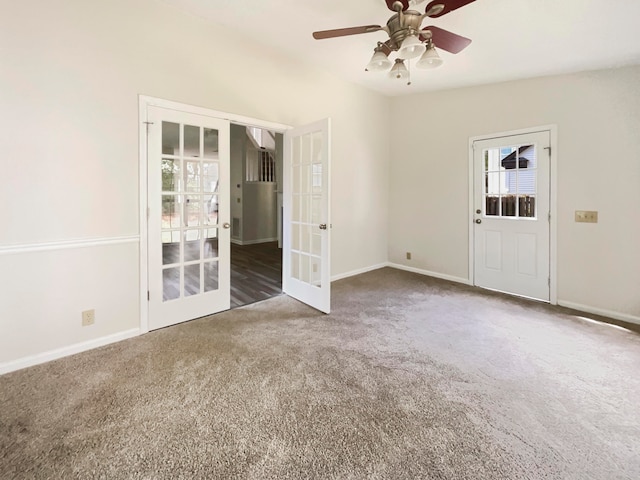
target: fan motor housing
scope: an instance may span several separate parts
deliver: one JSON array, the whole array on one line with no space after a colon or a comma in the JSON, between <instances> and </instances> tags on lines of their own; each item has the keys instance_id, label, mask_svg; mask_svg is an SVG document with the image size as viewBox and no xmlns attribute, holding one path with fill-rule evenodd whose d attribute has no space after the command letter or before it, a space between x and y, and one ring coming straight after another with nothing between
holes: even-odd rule
<instances>
[{"instance_id":1,"label":"fan motor housing","mask_svg":"<svg viewBox=\"0 0 640 480\"><path fill-rule=\"evenodd\" d=\"M390 47L395 50L399 48L405 38L414 32L418 32L420 28L423 19L423 15L417 11L407 10L407 11L393 15L387 22L387 26L391 43Z\"/></svg>"}]
</instances>

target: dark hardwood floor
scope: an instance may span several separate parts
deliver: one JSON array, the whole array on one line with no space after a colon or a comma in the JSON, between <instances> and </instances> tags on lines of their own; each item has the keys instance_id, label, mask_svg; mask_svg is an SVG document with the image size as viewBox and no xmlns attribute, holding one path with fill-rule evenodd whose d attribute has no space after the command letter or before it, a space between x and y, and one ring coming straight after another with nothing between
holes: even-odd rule
<instances>
[{"instance_id":1,"label":"dark hardwood floor","mask_svg":"<svg viewBox=\"0 0 640 480\"><path fill-rule=\"evenodd\" d=\"M242 245L231 244L231 308L237 307L276 296L282 294L282 250L278 248L277 241L252 245Z\"/></svg>"},{"instance_id":2,"label":"dark hardwood floor","mask_svg":"<svg viewBox=\"0 0 640 480\"><path fill-rule=\"evenodd\" d=\"M277 241L252 245L242 245L231 244L230 303L233 308L276 296L282 294L282 250L278 248ZM163 285L163 295L165 301L179 298L180 272L179 268L164 269ZM198 265L185 266L185 297L200 292L200 271ZM217 290L218 280L217 261L205 264L205 280L204 291ZM167 265L179 261L180 252L178 243L163 245L163 264ZM185 242L185 260L198 260L200 253L198 242ZM211 240L205 247L205 258L215 258L218 253L217 241Z\"/></svg>"}]
</instances>

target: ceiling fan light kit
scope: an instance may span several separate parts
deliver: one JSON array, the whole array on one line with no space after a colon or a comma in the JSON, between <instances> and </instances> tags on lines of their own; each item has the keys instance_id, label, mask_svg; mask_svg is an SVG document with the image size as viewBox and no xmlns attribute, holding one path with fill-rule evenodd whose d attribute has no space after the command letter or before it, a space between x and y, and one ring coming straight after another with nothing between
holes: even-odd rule
<instances>
[{"instance_id":1,"label":"ceiling fan light kit","mask_svg":"<svg viewBox=\"0 0 640 480\"><path fill-rule=\"evenodd\" d=\"M382 46L379 46L374 49L374 53L371 59L366 68L366 70L371 71L387 71L393 64L389 58L387 54L384 53Z\"/></svg>"},{"instance_id":2,"label":"ceiling fan light kit","mask_svg":"<svg viewBox=\"0 0 640 480\"><path fill-rule=\"evenodd\" d=\"M431 69L439 67L443 62L436 49L436 45L442 49L456 55L470 44L472 40L434 26L425 27L421 29L422 20L427 17L437 18L461 7L471 3L476 0L434 0L427 5L424 14L414 10L409 10L409 6L413 6L425 0L385 0L389 9L395 12L388 20L386 26L370 25L314 32L312 36L316 39L324 39L380 31L385 31L390 38L385 42L378 42L374 49L374 53L365 70L370 71L389 71L389 77L396 79L408 78L410 70L404 62L420 57L416 64L417 69ZM398 52L394 63L389 57L392 52Z\"/></svg>"},{"instance_id":3,"label":"ceiling fan light kit","mask_svg":"<svg viewBox=\"0 0 640 480\"><path fill-rule=\"evenodd\" d=\"M436 68L442 65L443 61L439 55L432 42L430 41L427 46L426 50L422 56L416 64L416 68L427 69L431 69Z\"/></svg>"},{"instance_id":4,"label":"ceiling fan light kit","mask_svg":"<svg viewBox=\"0 0 640 480\"><path fill-rule=\"evenodd\" d=\"M409 77L409 72L407 68L404 63L404 60L397 58L395 62L388 75L393 79L403 79Z\"/></svg>"}]
</instances>

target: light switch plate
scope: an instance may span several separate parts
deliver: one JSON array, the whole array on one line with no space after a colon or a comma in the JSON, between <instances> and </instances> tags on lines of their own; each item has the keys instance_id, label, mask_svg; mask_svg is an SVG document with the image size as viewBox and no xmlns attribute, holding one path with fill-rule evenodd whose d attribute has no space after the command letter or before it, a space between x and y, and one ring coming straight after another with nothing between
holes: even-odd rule
<instances>
[{"instance_id":1,"label":"light switch plate","mask_svg":"<svg viewBox=\"0 0 640 480\"><path fill-rule=\"evenodd\" d=\"M598 223L598 211L575 211L575 222L588 223Z\"/></svg>"}]
</instances>

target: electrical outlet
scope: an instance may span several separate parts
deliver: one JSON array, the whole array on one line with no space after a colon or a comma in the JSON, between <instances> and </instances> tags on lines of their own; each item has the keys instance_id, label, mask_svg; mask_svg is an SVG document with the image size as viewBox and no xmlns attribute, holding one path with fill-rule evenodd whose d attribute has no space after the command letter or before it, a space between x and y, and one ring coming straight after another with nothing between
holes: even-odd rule
<instances>
[{"instance_id":1,"label":"electrical outlet","mask_svg":"<svg viewBox=\"0 0 640 480\"><path fill-rule=\"evenodd\" d=\"M82 314L82 326L86 326L93 325L95 322L95 310L91 310L83 311Z\"/></svg>"},{"instance_id":2,"label":"electrical outlet","mask_svg":"<svg viewBox=\"0 0 640 480\"><path fill-rule=\"evenodd\" d=\"M575 222L588 223L598 223L598 211L575 211Z\"/></svg>"},{"instance_id":3,"label":"electrical outlet","mask_svg":"<svg viewBox=\"0 0 640 480\"><path fill-rule=\"evenodd\" d=\"M406 252L406 258L407 260L411 260L412 259L412 255L411 252Z\"/></svg>"}]
</instances>

